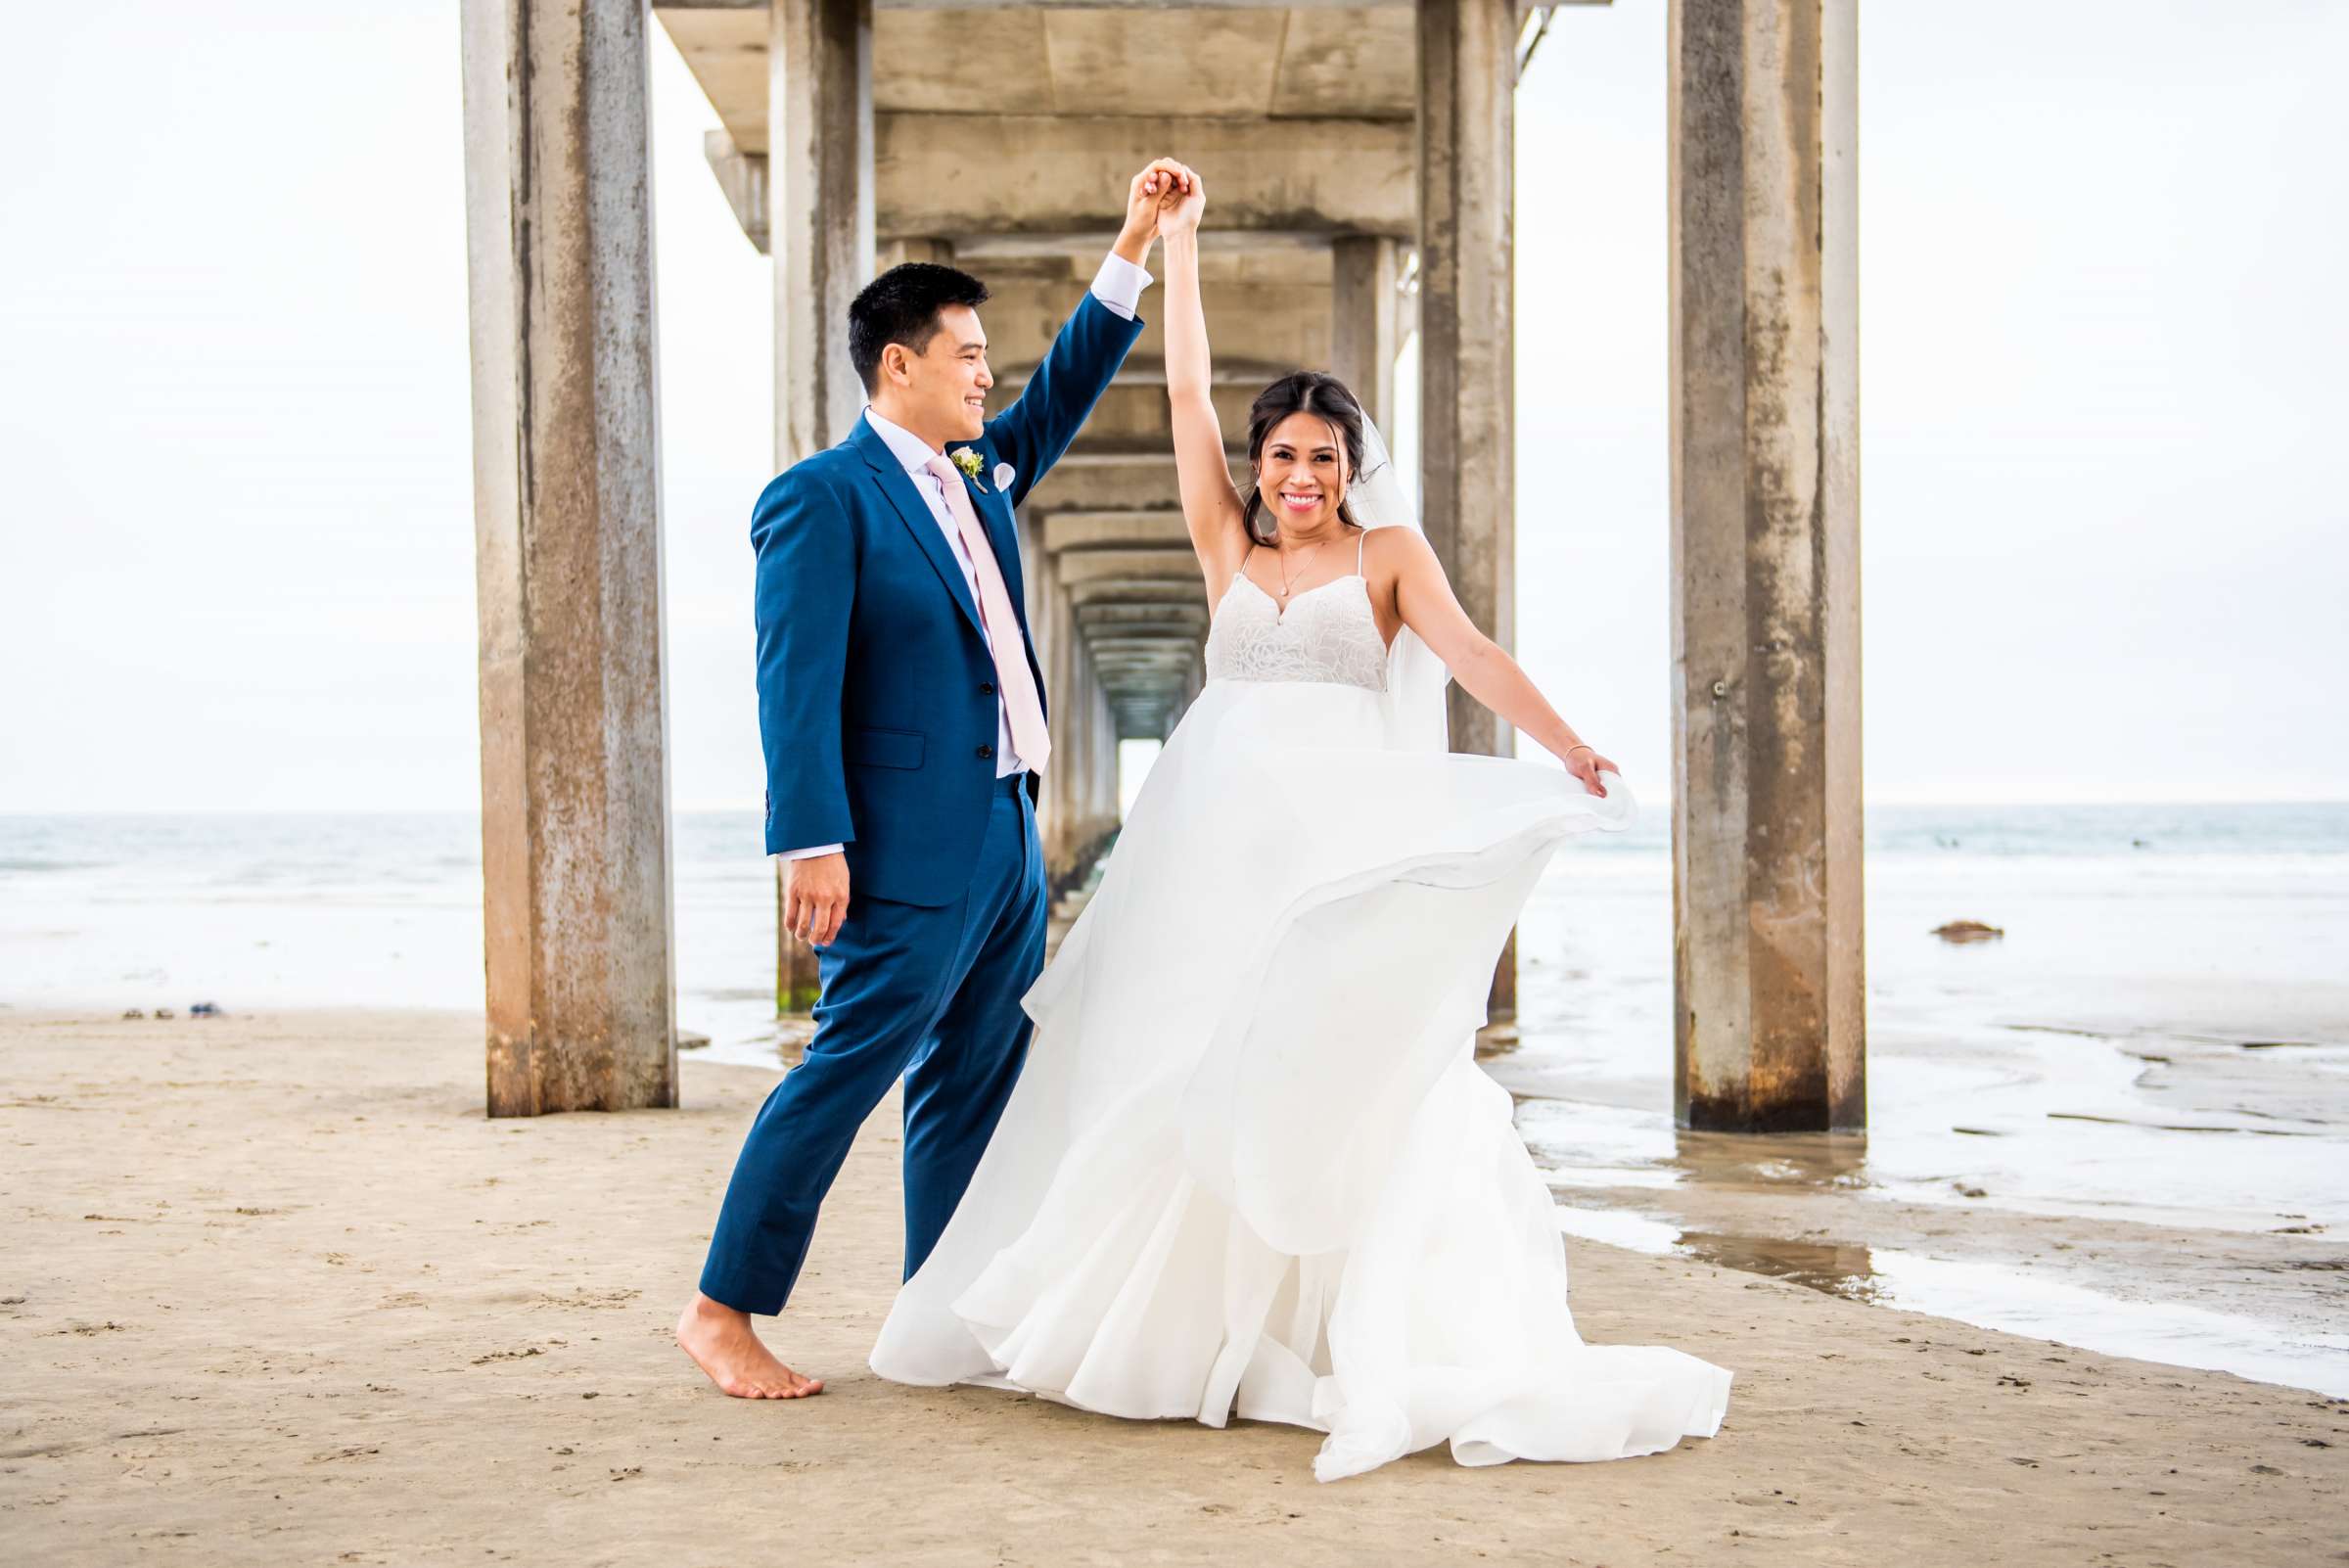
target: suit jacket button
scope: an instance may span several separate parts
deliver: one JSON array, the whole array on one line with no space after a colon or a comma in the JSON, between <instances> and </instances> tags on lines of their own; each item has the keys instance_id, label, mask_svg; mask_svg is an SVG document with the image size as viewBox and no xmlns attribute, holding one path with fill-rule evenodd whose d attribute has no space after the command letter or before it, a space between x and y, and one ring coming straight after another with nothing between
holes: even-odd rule
<instances>
[{"instance_id":1,"label":"suit jacket button","mask_svg":"<svg viewBox=\"0 0 2349 1568\"><path fill-rule=\"evenodd\" d=\"M991 759L994 755L994 748L990 745L982 745L977 748L977 756L982 759Z\"/></svg>"},{"instance_id":2,"label":"suit jacket button","mask_svg":"<svg viewBox=\"0 0 2349 1568\"><path fill-rule=\"evenodd\" d=\"M996 687L990 682L982 682L979 687L980 695L993 695Z\"/></svg>"}]
</instances>

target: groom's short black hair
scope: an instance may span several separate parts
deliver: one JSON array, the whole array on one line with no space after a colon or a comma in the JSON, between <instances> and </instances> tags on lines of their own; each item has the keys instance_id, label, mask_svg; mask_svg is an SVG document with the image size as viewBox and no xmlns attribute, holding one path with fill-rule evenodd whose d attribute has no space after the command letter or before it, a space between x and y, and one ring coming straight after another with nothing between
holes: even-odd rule
<instances>
[{"instance_id":1,"label":"groom's short black hair","mask_svg":"<svg viewBox=\"0 0 2349 1568\"><path fill-rule=\"evenodd\" d=\"M940 329L938 316L944 307L959 305L975 308L989 299L989 291L979 279L952 266L916 261L898 264L882 273L860 291L850 307L849 344L852 363L869 395L875 390L882 351L891 342L903 345L918 355Z\"/></svg>"}]
</instances>

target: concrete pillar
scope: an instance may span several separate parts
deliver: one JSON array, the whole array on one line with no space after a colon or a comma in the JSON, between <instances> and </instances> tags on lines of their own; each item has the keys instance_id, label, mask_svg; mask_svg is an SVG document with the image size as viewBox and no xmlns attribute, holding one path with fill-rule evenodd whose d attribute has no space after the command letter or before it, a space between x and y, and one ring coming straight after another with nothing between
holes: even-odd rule
<instances>
[{"instance_id":1,"label":"concrete pillar","mask_svg":"<svg viewBox=\"0 0 2349 1568\"><path fill-rule=\"evenodd\" d=\"M1419 150L1422 514L1426 532L1470 619L1504 648L1513 645L1513 76L1517 17L1515 0L1422 0L1419 9ZM1508 727L1454 685L1451 693L1453 749L1495 756L1510 753Z\"/></svg>"},{"instance_id":2,"label":"concrete pillar","mask_svg":"<svg viewBox=\"0 0 2349 1568\"><path fill-rule=\"evenodd\" d=\"M1676 1114L1697 1129L1862 1130L1865 1128L1860 670L1856 0L1677 0L1671 15L1672 505Z\"/></svg>"},{"instance_id":3,"label":"concrete pillar","mask_svg":"<svg viewBox=\"0 0 2349 1568\"><path fill-rule=\"evenodd\" d=\"M671 945L648 130L647 12L633 0L463 0L462 23L482 740L488 1113L491 1117L677 1104Z\"/></svg>"},{"instance_id":4,"label":"concrete pillar","mask_svg":"<svg viewBox=\"0 0 2349 1568\"><path fill-rule=\"evenodd\" d=\"M1170 714L1163 738L1170 738L1190 706L1196 701L1204 687L1205 677L1203 645L1192 648L1190 661L1185 669L1178 700Z\"/></svg>"},{"instance_id":5,"label":"concrete pillar","mask_svg":"<svg viewBox=\"0 0 2349 1568\"><path fill-rule=\"evenodd\" d=\"M1419 333L1419 256L1415 246L1399 247L1399 272L1403 280L1398 300L1396 325L1396 351L1399 358Z\"/></svg>"},{"instance_id":6,"label":"concrete pillar","mask_svg":"<svg viewBox=\"0 0 2349 1568\"><path fill-rule=\"evenodd\" d=\"M1089 840L1096 840L1114 817L1116 794L1115 786L1117 746L1114 717L1107 693L1096 672L1092 685L1092 710L1088 726L1088 759L1091 768Z\"/></svg>"},{"instance_id":7,"label":"concrete pillar","mask_svg":"<svg viewBox=\"0 0 2349 1568\"><path fill-rule=\"evenodd\" d=\"M765 173L774 290L776 467L785 468L846 437L865 396L848 356L846 325L850 303L875 271L871 36L871 0L769 0L768 150ZM806 1013L820 992L816 953L784 931L781 921L783 864L777 863L777 1012Z\"/></svg>"},{"instance_id":8,"label":"concrete pillar","mask_svg":"<svg viewBox=\"0 0 2349 1568\"><path fill-rule=\"evenodd\" d=\"M1057 776L1056 821L1054 831L1057 852L1053 863L1056 872L1072 871L1082 849L1087 829L1089 761L1087 740L1091 713L1088 661L1080 645L1068 656L1065 681L1055 698L1055 712L1060 715L1055 728L1055 754L1049 766Z\"/></svg>"},{"instance_id":9,"label":"concrete pillar","mask_svg":"<svg viewBox=\"0 0 2349 1568\"><path fill-rule=\"evenodd\" d=\"M1090 742L1094 766L1094 810L1092 838L1097 839L1117 825L1119 807L1119 740L1115 714L1107 691L1096 682Z\"/></svg>"},{"instance_id":10,"label":"concrete pillar","mask_svg":"<svg viewBox=\"0 0 2349 1568\"><path fill-rule=\"evenodd\" d=\"M1518 15L1516 0L1420 0L1417 125L1419 198L1420 487L1425 530L1468 617L1502 648L1514 647L1513 380L1513 96ZM1450 728L1454 751L1506 756L1514 750L1510 728L1454 684L1450 691ZM1495 1024L1513 1024L1516 1008L1514 935L1497 967L1488 1011Z\"/></svg>"},{"instance_id":11,"label":"concrete pillar","mask_svg":"<svg viewBox=\"0 0 2349 1568\"><path fill-rule=\"evenodd\" d=\"M1375 236L1344 236L1333 245L1332 334L1332 373L1345 382L1382 431L1391 430L1394 411L1395 359L1400 348L1398 271L1399 247L1392 239Z\"/></svg>"},{"instance_id":12,"label":"concrete pillar","mask_svg":"<svg viewBox=\"0 0 2349 1568\"><path fill-rule=\"evenodd\" d=\"M1081 655L1077 666L1075 686L1070 707L1071 728L1072 807L1069 841L1073 852L1081 853L1091 831L1093 763L1092 749L1093 693L1090 661Z\"/></svg>"},{"instance_id":13,"label":"concrete pillar","mask_svg":"<svg viewBox=\"0 0 2349 1568\"><path fill-rule=\"evenodd\" d=\"M1073 759L1077 793L1072 825L1075 849L1081 853L1094 835L1098 808L1098 740L1099 693L1096 674L1089 656L1078 659L1077 699L1072 708L1075 724L1076 755Z\"/></svg>"},{"instance_id":14,"label":"concrete pillar","mask_svg":"<svg viewBox=\"0 0 2349 1568\"><path fill-rule=\"evenodd\" d=\"M1068 733L1076 717L1074 675L1075 622L1067 591L1060 583L1057 557L1038 550L1030 556L1031 621L1038 636L1038 655L1044 672L1053 749L1045 766L1038 799L1039 835L1049 875L1056 875L1070 863L1071 759L1076 755Z\"/></svg>"},{"instance_id":15,"label":"concrete pillar","mask_svg":"<svg viewBox=\"0 0 2349 1568\"><path fill-rule=\"evenodd\" d=\"M872 0L770 0L768 181L775 292L777 459L786 466L842 438L857 415L865 395L849 360L845 326L852 298L875 275L873 123L871 76Z\"/></svg>"}]
</instances>

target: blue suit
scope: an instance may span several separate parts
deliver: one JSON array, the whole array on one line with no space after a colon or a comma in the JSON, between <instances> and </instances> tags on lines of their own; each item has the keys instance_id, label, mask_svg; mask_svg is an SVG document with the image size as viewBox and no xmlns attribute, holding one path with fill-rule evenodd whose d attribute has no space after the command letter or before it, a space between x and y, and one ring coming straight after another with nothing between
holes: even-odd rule
<instances>
[{"instance_id":1,"label":"blue suit","mask_svg":"<svg viewBox=\"0 0 2349 1568\"><path fill-rule=\"evenodd\" d=\"M1033 772L997 780L995 670L967 582L928 505L881 437L861 418L847 439L795 465L765 487L754 510L759 713L768 780L764 842L769 853L842 842L851 874L850 907L836 939L820 952L814 1038L760 1110L730 1181L700 1284L710 1299L754 1314L779 1313L801 1268L821 1202L862 1122L900 1076L904 1082L905 1277L917 1270L958 1202L1021 1069L1032 1026L1018 1002L1040 970L1047 909ZM1015 403L984 425L982 480L965 484L1002 571L1039 694L1045 685L1029 629L1013 509L1067 448L1143 329L1086 295ZM989 478L1001 462L1017 471L1007 496Z\"/></svg>"}]
</instances>

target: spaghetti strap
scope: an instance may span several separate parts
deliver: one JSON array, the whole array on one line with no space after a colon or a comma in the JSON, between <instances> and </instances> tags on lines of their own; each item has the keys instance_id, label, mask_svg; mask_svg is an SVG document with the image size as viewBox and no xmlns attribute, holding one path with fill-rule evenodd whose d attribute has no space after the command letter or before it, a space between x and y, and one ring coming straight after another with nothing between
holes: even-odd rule
<instances>
[{"instance_id":1,"label":"spaghetti strap","mask_svg":"<svg viewBox=\"0 0 2349 1568\"><path fill-rule=\"evenodd\" d=\"M1357 576L1362 576L1362 547L1368 531L1365 528L1358 536L1358 554Z\"/></svg>"}]
</instances>

